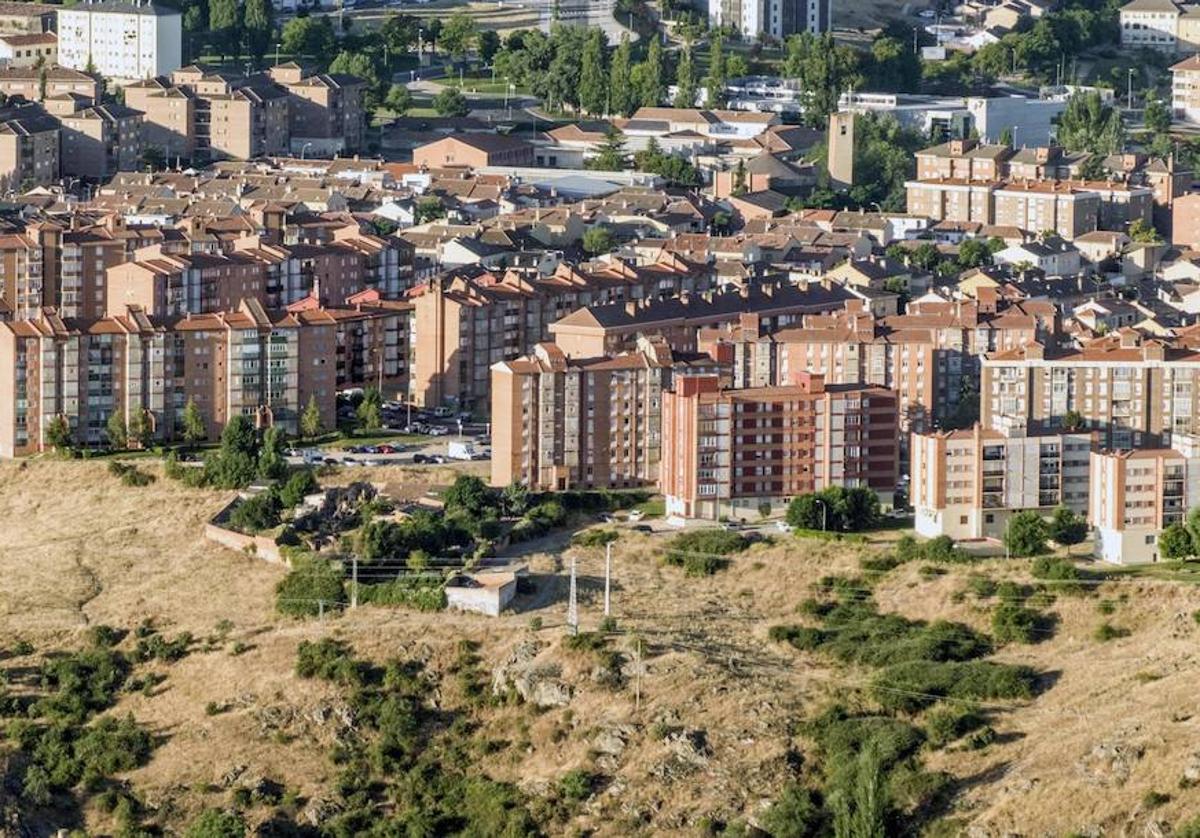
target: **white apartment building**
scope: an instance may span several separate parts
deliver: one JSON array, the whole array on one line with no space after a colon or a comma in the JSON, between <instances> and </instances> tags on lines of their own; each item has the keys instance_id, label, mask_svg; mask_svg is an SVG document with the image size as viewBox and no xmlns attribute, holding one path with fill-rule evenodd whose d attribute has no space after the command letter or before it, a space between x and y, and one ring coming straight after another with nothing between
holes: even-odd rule
<instances>
[{"instance_id":1,"label":"white apartment building","mask_svg":"<svg viewBox=\"0 0 1200 838\"><path fill-rule=\"evenodd\" d=\"M730 26L745 40L754 40L762 36L780 39L802 32L822 33L831 28L832 0L708 0L709 18L713 26Z\"/></svg>"},{"instance_id":2,"label":"white apartment building","mask_svg":"<svg viewBox=\"0 0 1200 838\"><path fill-rule=\"evenodd\" d=\"M104 76L119 80L133 80L168 75L182 65L182 16L177 10L155 5L147 0L104 0L61 8L58 14L58 56L60 65L81 71L91 66Z\"/></svg>"},{"instance_id":3,"label":"white apartment building","mask_svg":"<svg viewBox=\"0 0 1200 838\"><path fill-rule=\"evenodd\" d=\"M1133 48L1148 47L1169 52L1193 53L1200 52L1200 4L1188 4L1178 3L1173 0L1133 0L1120 10L1121 45Z\"/></svg>"}]
</instances>

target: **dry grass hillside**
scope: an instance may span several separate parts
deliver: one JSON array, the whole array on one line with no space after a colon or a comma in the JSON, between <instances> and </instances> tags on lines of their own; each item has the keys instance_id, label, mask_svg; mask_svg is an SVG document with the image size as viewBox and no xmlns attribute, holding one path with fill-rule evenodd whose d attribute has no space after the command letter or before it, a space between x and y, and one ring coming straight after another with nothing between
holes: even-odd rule
<instances>
[{"instance_id":1,"label":"dry grass hillside","mask_svg":"<svg viewBox=\"0 0 1200 838\"><path fill-rule=\"evenodd\" d=\"M604 778L594 794L552 831L588 830L597 835L699 834L700 823L758 819L812 749L796 725L836 700L857 706L870 672L768 639L771 626L800 621L796 607L825 575L859 575L859 559L886 548L778 538L773 545L756 545L712 577L691 578L657 560L662 537L626 533L615 545L614 613L622 631L609 643L616 659L564 648L564 558L572 549L580 562L582 628L596 629L602 608L602 552L594 548L567 548L528 556L539 590L522 601L528 609L496 619L367 607L322 621L299 622L274 614L271 593L283 570L203 542L202 522L225 502L224 494L183 488L161 477L147 488L125 487L98 463L34 461L0 465L0 574L0 651L23 639L42 652L79 647L89 626L103 623L130 628L149 618L162 630L212 638L221 620L233 625L185 658L161 669L166 679L157 689L124 694L114 712L130 712L160 738L150 762L126 776L165 828L177 831L201 808L224 805L238 778L269 778L304 800L328 798L338 770L327 758L343 699L331 685L294 675L297 644L331 635L347 640L361 657L419 660L446 685L427 696L433 707L455 702L455 658L463 638L477 642L481 669L511 682L532 669L570 693L565 705L541 709L514 703L479 710L482 771L541 796L569 770L582 767ZM1057 621L1038 644L1004 646L995 659L1028 664L1043 674L1044 691L1028 702L996 702L990 720L997 738L984 748L930 750L921 756L927 769L946 771L958 780L936 835L1155 835L1200 810L1200 713L1197 709L1200 587L1137 578L1107 584L1091 596L1060 596L1043 610ZM885 573L873 591L880 610L921 619L953 618L988 632L993 601L966 594L968 574L1029 581L1028 562L993 560L929 571L916 561ZM383 477L413 493L449 475L391 469ZM104 814L89 808L84 826L100 833L112 827ZM1103 643L1094 635L1102 621L1130 632ZM639 668L632 637L645 641ZM59 825L41 820L35 832Z\"/></svg>"}]
</instances>

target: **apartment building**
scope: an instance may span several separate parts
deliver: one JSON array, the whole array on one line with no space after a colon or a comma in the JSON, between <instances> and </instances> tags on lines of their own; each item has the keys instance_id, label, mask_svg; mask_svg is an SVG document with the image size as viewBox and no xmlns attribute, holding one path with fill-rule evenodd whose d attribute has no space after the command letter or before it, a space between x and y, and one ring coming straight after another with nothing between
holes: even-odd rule
<instances>
[{"instance_id":1,"label":"apartment building","mask_svg":"<svg viewBox=\"0 0 1200 838\"><path fill-rule=\"evenodd\" d=\"M1164 0L1134 0L1121 8L1119 13L1122 45L1131 48L1150 48L1170 53L1191 53L1200 51L1200 5Z\"/></svg>"},{"instance_id":2,"label":"apartment building","mask_svg":"<svg viewBox=\"0 0 1200 838\"><path fill-rule=\"evenodd\" d=\"M80 96L92 103L101 101L102 84L95 77L79 71L60 66L52 66L44 68L7 66L0 69L0 92L10 97L20 96L30 102L39 102L46 98L66 96Z\"/></svg>"},{"instance_id":3,"label":"apartment building","mask_svg":"<svg viewBox=\"0 0 1200 838\"><path fill-rule=\"evenodd\" d=\"M124 80L143 79L170 73L182 65L182 15L177 9L156 5L148 0L101 0L58 9L59 61L63 66L77 70L92 69L106 77Z\"/></svg>"},{"instance_id":4,"label":"apartment building","mask_svg":"<svg viewBox=\"0 0 1200 838\"><path fill-rule=\"evenodd\" d=\"M708 0L708 14L711 25L728 27L746 41L767 37L783 39L793 34L808 32L819 34L830 30L832 23L832 0Z\"/></svg>"},{"instance_id":5,"label":"apartment building","mask_svg":"<svg viewBox=\"0 0 1200 838\"><path fill-rule=\"evenodd\" d=\"M357 150L362 147L366 113L361 102L367 85L364 80L346 74L320 73L306 76L302 68L293 61L270 68L269 77L288 93L290 105L290 153L303 155L307 149L313 157L334 156L340 153Z\"/></svg>"},{"instance_id":6,"label":"apartment building","mask_svg":"<svg viewBox=\"0 0 1200 838\"><path fill-rule=\"evenodd\" d=\"M493 365L491 395L492 458L491 483L499 487L518 481L536 491L657 486L662 449L662 397L676 375L715 372L718 366L706 356L675 352L660 340L641 339L636 349L610 357L571 359L552 343L539 343L530 355Z\"/></svg>"},{"instance_id":7,"label":"apartment building","mask_svg":"<svg viewBox=\"0 0 1200 838\"><path fill-rule=\"evenodd\" d=\"M1192 55L1171 67L1172 79L1172 112L1175 117L1190 122L1200 122L1200 54Z\"/></svg>"},{"instance_id":8,"label":"apartment building","mask_svg":"<svg viewBox=\"0 0 1200 838\"><path fill-rule=\"evenodd\" d=\"M14 319L24 319L37 317L41 311L44 289L42 247L36 238L26 234L10 234L0 236L0 296L8 310L6 314Z\"/></svg>"},{"instance_id":9,"label":"apartment building","mask_svg":"<svg viewBox=\"0 0 1200 838\"><path fill-rule=\"evenodd\" d=\"M38 34L53 31L56 15L53 7L27 2L0 2L0 33L19 33Z\"/></svg>"},{"instance_id":10,"label":"apartment building","mask_svg":"<svg viewBox=\"0 0 1200 838\"><path fill-rule=\"evenodd\" d=\"M0 456L13 457L45 450L45 433L54 417L65 417L78 445L104 445L108 418L119 409L127 418L140 412L149 417L156 439L178 439L184 409L189 400L198 406L211 438L216 438L232 415L248 415L260 426L274 424L295 435L300 417L310 398L316 398L326 428L336 425L336 390L370 383L401 391L406 384L409 311L404 303L368 302L350 309L304 308L267 314L256 302L246 301L226 312L154 319L136 308L114 316L88 320L65 319L46 308L35 318L0 323Z\"/></svg>"},{"instance_id":11,"label":"apartment building","mask_svg":"<svg viewBox=\"0 0 1200 838\"><path fill-rule=\"evenodd\" d=\"M0 35L0 67L38 67L57 64L57 36L52 32L40 32L38 33L16 33Z\"/></svg>"},{"instance_id":12,"label":"apartment building","mask_svg":"<svg viewBox=\"0 0 1200 838\"><path fill-rule=\"evenodd\" d=\"M985 353L1022 346L1031 341L1054 341L1058 332L1058 318L1054 305L1046 300L999 304L994 295L984 294L981 300L944 303L913 303L906 314L877 318L856 303L847 305L846 310L826 315L809 315L797 326L771 330L751 315L743 317L738 323L699 332L699 348L730 366L734 387L791 386L801 375L820 374L827 384L870 384L897 392L900 429L920 431L959 415L961 399L977 399L980 359Z\"/></svg>"},{"instance_id":13,"label":"apartment building","mask_svg":"<svg viewBox=\"0 0 1200 838\"><path fill-rule=\"evenodd\" d=\"M44 263L47 276L46 304L55 308L58 314L64 318L92 320L104 317L108 310L107 270L126 261L126 243L114 232L121 228L121 222L114 218L102 225L85 225L77 216L72 218L72 228L63 230L42 227L41 234L46 252Z\"/></svg>"},{"instance_id":14,"label":"apartment building","mask_svg":"<svg viewBox=\"0 0 1200 838\"><path fill-rule=\"evenodd\" d=\"M577 309L603 310L607 306L655 297L697 293L711 286L711 272L665 254L662 261L651 265L634 265L616 259L576 268L564 263L550 276L525 275L511 270L500 275L476 268L438 276L409 292L414 304L414 332L421 349L415 356L411 394L416 404L427 406L453 404L467 410L487 407L492 365L530 353L536 344L549 340L556 325ZM628 347L584 353L581 357L604 357L635 346L631 333Z\"/></svg>"},{"instance_id":15,"label":"apartment building","mask_svg":"<svg viewBox=\"0 0 1200 838\"><path fill-rule=\"evenodd\" d=\"M896 393L870 385L827 385L821 375L801 374L792 386L736 389L724 389L717 376L681 376L662 398L662 473L660 483L668 514L702 518L757 516L760 504L775 506L788 503L792 497L834 486L867 486L877 491L888 504L898 479L898 421Z\"/></svg>"},{"instance_id":16,"label":"apartment building","mask_svg":"<svg viewBox=\"0 0 1200 838\"><path fill-rule=\"evenodd\" d=\"M1076 348L1053 350L1036 343L988 355L981 364L981 420L985 428L1026 427L1031 434L1060 430L1068 413L1081 415L1086 427L1097 431L1099 444L1108 448L1166 447L1178 435L1200 434L1200 358L1197 327L1187 327L1172 338L1146 337L1131 329L1122 329Z\"/></svg>"},{"instance_id":17,"label":"apartment building","mask_svg":"<svg viewBox=\"0 0 1200 838\"><path fill-rule=\"evenodd\" d=\"M121 171L134 171L140 166L142 149L141 138L142 113L115 102L81 107L79 102L72 96L44 99L45 108L60 122L61 172L62 176L76 176L102 181Z\"/></svg>"},{"instance_id":18,"label":"apartment building","mask_svg":"<svg viewBox=\"0 0 1200 838\"><path fill-rule=\"evenodd\" d=\"M164 253L160 245L139 250L136 259L112 266L106 273L106 315L115 316L133 307L152 317L160 317L233 311L244 299L260 305L265 296L265 273L263 263L249 255L238 251L228 254L193 253L188 255Z\"/></svg>"},{"instance_id":19,"label":"apartment building","mask_svg":"<svg viewBox=\"0 0 1200 838\"><path fill-rule=\"evenodd\" d=\"M50 184L60 177L60 136L59 123L39 106L31 103L21 103L0 108L0 190L19 191Z\"/></svg>"},{"instance_id":20,"label":"apartment building","mask_svg":"<svg viewBox=\"0 0 1200 838\"><path fill-rule=\"evenodd\" d=\"M144 145L161 150L166 157L217 159L250 159L266 155L302 154L334 156L338 152L360 148L362 138L364 82L354 77L322 74L306 77L298 65L284 63L266 73L245 77L193 65L176 69L167 77L156 75L125 87L126 104L145 113Z\"/></svg>"},{"instance_id":21,"label":"apartment building","mask_svg":"<svg viewBox=\"0 0 1200 838\"><path fill-rule=\"evenodd\" d=\"M698 330L740 321L744 315L755 315L763 328L772 329L800 323L804 315L833 312L845 308L848 302L861 300L858 290L824 280L820 282L779 283L765 282L727 291L686 292L674 297L640 299L581 308L552 324L549 329L557 344L571 357L591 357L619 352L630 347L639 334L661 335L674 347L688 350L695 349Z\"/></svg>"},{"instance_id":22,"label":"apartment building","mask_svg":"<svg viewBox=\"0 0 1200 838\"><path fill-rule=\"evenodd\" d=\"M941 179L975 181L997 181L1006 176L1006 162L1014 156L1011 146L998 144L984 144L974 139L956 139L919 151L916 155L918 180L936 180Z\"/></svg>"},{"instance_id":23,"label":"apartment building","mask_svg":"<svg viewBox=\"0 0 1200 838\"><path fill-rule=\"evenodd\" d=\"M1025 510L1036 510L1048 515L1060 505L1083 515L1088 510L1090 457L1095 444L1092 433L1052 433L1027 435L1018 429L1004 432L977 424L969 430L913 434L910 443L910 502L914 509L916 532L926 537L948 536L955 539L1002 538L1012 514Z\"/></svg>"}]
</instances>

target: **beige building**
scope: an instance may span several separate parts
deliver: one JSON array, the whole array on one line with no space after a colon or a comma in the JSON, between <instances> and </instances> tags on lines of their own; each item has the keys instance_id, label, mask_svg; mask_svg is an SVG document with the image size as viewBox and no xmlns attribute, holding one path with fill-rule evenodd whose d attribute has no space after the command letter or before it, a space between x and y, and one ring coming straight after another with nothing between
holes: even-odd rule
<instances>
[{"instance_id":1,"label":"beige building","mask_svg":"<svg viewBox=\"0 0 1200 838\"><path fill-rule=\"evenodd\" d=\"M45 98L72 95L84 97L92 103L101 101L102 85L96 78L80 71L58 66L46 67L44 77L40 68L11 66L0 68L0 91L9 97L20 96L31 102L40 101Z\"/></svg>"},{"instance_id":2,"label":"beige building","mask_svg":"<svg viewBox=\"0 0 1200 838\"><path fill-rule=\"evenodd\" d=\"M910 502L914 510L914 526L918 534L929 538L945 535L958 540L1003 537L1010 518L1017 512L1034 509L1048 515L1060 505L1082 514L1087 510L1089 491L1089 457L1094 445L1091 433L1055 433L1035 435L987 429L978 424L969 430L912 435L910 445Z\"/></svg>"},{"instance_id":3,"label":"beige building","mask_svg":"<svg viewBox=\"0 0 1200 838\"><path fill-rule=\"evenodd\" d=\"M290 149L293 154L304 154L307 147L312 156L333 156L339 153L358 150L363 144L363 134L366 116L361 102L367 84L361 79L345 74L320 73L307 76L299 65L290 62L270 68L269 76L288 93L290 104Z\"/></svg>"},{"instance_id":4,"label":"beige building","mask_svg":"<svg viewBox=\"0 0 1200 838\"><path fill-rule=\"evenodd\" d=\"M76 176L102 181L121 171L134 171L139 168L142 148L141 137L142 113L115 102L78 108L73 96L45 100L46 109L57 118L61 125L61 171L64 176Z\"/></svg>"},{"instance_id":5,"label":"beige building","mask_svg":"<svg viewBox=\"0 0 1200 838\"><path fill-rule=\"evenodd\" d=\"M35 186L48 185L60 177L60 124L35 103L0 108L0 190L24 191Z\"/></svg>"},{"instance_id":6,"label":"beige building","mask_svg":"<svg viewBox=\"0 0 1200 838\"><path fill-rule=\"evenodd\" d=\"M0 66L21 68L57 64L57 36L52 32L42 32L40 33L17 33L0 35Z\"/></svg>"},{"instance_id":7,"label":"beige building","mask_svg":"<svg viewBox=\"0 0 1200 838\"><path fill-rule=\"evenodd\" d=\"M551 339L552 326L576 310L647 299L656 295L672 296L704 289L711 280L709 272L667 255L658 265L637 266L618 261L593 264L586 273L563 263L554 275L543 277L510 271L499 275L486 271L464 271L436 277L410 294L415 307L414 333L421 349L416 355L411 394L416 404L425 406L456 405L464 409L484 409L488 403L492 365L530 353L536 344ZM591 358L617 353L602 349L583 354Z\"/></svg>"},{"instance_id":8,"label":"beige building","mask_svg":"<svg viewBox=\"0 0 1200 838\"><path fill-rule=\"evenodd\" d=\"M1061 430L1068 413L1080 415L1087 428L1096 430L1101 446L1116 448L1169 446L1174 436L1200 434L1200 355L1195 351L1200 339L1196 327L1188 327L1173 338L1148 338L1131 329L1123 329L1084 344L1081 348L1051 351L1036 343L990 355L983 360L981 375L981 420L985 428L1027 428L1030 434Z\"/></svg>"},{"instance_id":9,"label":"beige building","mask_svg":"<svg viewBox=\"0 0 1200 838\"><path fill-rule=\"evenodd\" d=\"M663 393L677 374L716 371L716 364L706 357L675 354L661 341L642 340L636 350L608 358L568 359L554 343L539 343L530 356L497 363L492 369L491 408L492 438L492 484L500 487L517 481L536 491L657 486L662 445L661 414Z\"/></svg>"},{"instance_id":10,"label":"beige building","mask_svg":"<svg viewBox=\"0 0 1200 838\"><path fill-rule=\"evenodd\" d=\"M54 7L30 2L0 2L0 33L18 33L39 34L53 31L56 13Z\"/></svg>"},{"instance_id":11,"label":"beige building","mask_svg":"<svg viewBox=\"0 0 1200 838\"><path fill-rule=\"evenodd\" d=\"M1120 8L1119 16L1122 46L1132 48L1146 47L1171 52L1177 50L1177 39L1181 5L1171 0L1133 0Z\"/></svg>"}]
</instances>

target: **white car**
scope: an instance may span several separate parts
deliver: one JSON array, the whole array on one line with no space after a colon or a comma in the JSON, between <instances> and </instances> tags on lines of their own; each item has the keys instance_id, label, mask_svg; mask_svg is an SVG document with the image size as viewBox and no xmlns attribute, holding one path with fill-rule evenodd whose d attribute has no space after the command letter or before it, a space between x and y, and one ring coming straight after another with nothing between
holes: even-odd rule
<instances>
[{"instance_id":1,"label":"white car","mask_svg":"<svg viewBox=\"0 0 1200 838\"><path fill-rule=\"evenodd\" d=\"M776 521L775 526L778 531L784 533L789 533L793 531L794 527L785 521L781 520L780 521Z\"/></svg>"},{"instance_id":2,"label":"white car","mask_svg":"<svg viewBox=\"0 0 1200 838\"><path fill-rule=\"evenodd\" d=\"M632 522L640 521L645 517L645 513L641 510L634 509L628 513L628 520Z\"/></svg>"},{"instance_id":3,"label":"white car","mask_svg":"<svg viewBox=\"0 0 1200 838\"><path fill-rule=\"evenodd\" d=\"M934 10L930 9L925 9L918 12L917 16L923 19L934 19L937 14Z\"/></svg>"}]
</instances>

